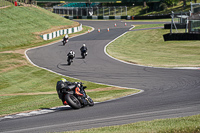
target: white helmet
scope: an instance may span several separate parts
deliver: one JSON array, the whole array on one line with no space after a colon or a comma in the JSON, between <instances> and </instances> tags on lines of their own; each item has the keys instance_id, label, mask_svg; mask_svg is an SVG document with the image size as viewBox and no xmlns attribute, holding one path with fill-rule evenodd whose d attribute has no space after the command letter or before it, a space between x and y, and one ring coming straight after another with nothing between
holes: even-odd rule
<instances>
[{"instance_id":1,"label":"white helmet","mask_svg":"<svg viewBox=\"0 0 200 133\"><path fill-rule=\"evenodd\" d=\"M87 45L83 44L84 47Z\"/></svg>"}]
</instances>

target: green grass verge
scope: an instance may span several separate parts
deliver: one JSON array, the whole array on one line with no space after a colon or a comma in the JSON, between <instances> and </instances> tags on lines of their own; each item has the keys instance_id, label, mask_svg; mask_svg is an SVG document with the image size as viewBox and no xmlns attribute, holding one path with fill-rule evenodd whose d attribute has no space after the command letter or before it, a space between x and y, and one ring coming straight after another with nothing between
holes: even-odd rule
<instances>
[{"instance_id":1,"label":"green grass verge","mask_svg":"<svg viewBox=\"0 0 200 133\"><path fill-rule=\"evenodd\" d=\"M161 67L199 67L200 62L200 58L199 53L200 47L199 41L167 41L165 42L163 38L163 34L169 33L169 28L168 30L162 29L155 29L153 30L133 31L129 32L112 43L107 47L107 52L112 56L116 58L137 64L148 66Z\"/></svg>"},{"instance_id":2,"label":"green grass verge","mask_svg":"<svg viewBox=\"0 0 200 133\"><path fill-rule=\"evenodd\" d=\"M139 90L131 89L124 89L120 90L109 90L105 91L107 90L101 91L88 92L86 93L93 98L91 99L95 99L93 100L97 102L102 102L104 101L113 99L121 97L128 95L132 95L131 94L139 92Z\"/></svg>"},{"instance_id":3,"label":"green grass verge","mask_svg":"<svg viewBox=\"0 0 200 133\"><path fill-rule=\"evenodd\" d=\"M71 26L75 25L75 22L68 20L50 12L46 11L46 10L41 8L25 7L8 7L10 8L1 9L0 26L0 35L1 41L0 46L0 50L9 50L13 48L14 47L20 47L29 45L35 43L43 41L42 38L38 39L38 35L34 34L38 32L44 31L53 27L58 26L68 25Z\"/></svg>"},{"instance_id":4,"label":"green grass verge","mask_svg":"<svg viewBox=\"0 0 200 133\"><path fill-rule=\"evenodd\" d=\"M163 27L163 24L153 24L149 25L135 25L135 27L131 30L138 29L143 29L148 28L159 27Z\"/></svg>"},{"instance_id":5,"label":"green grass verge","mask_svg":"<svg viewBox=\"0 0 200 133\"><path fill-rule=\"evenodd\" d=\"M199 133L200 131L200 124L199 126L200 120L200 115L195 115L193 116L179 118L163 119L162 119L150 121L145 121L129 124L116 126L112 126L99 128L88 129L76 131L64 132L65 133L106 133Z\"/></svg>"}]
</instances>

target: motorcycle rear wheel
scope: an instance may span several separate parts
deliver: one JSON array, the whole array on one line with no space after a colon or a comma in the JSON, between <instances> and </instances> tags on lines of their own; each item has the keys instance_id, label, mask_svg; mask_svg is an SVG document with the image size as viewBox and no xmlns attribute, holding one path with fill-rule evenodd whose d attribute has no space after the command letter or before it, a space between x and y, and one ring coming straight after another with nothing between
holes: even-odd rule
<instances>
[{"instance_id":1,"label":"motorcycle rear wheel","mask_svg":"<svg viewBox=\"0 0 200 133\"><path fill-rule=\"evenodd\" d=\"M85 54L83 52L81 55L83 59L85 58Z\"/></svg>"},{"instance_id":2,"label":"motorcycle rear wheel","mask_svg":"<svg viewBox=\"0 0 200 133\"><path fill-rule=\"evenodd\" d=\"M72 107L74 109L80 109L81 107L81 103L80 102L74 95L70 94L66 94L65 97L65 99L71 108Z\"/></svg>"}]
</instances>

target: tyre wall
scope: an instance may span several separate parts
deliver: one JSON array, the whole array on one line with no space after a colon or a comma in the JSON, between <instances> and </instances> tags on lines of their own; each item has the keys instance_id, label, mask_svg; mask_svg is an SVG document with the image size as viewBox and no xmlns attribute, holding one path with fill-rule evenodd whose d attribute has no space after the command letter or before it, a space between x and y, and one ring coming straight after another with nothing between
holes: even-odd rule
<instances>
[{"instance_id":1,"label":"tyre wall","mask_svg":"<svg viewBox=\"0 0 200 133\"><path fill-rule=\"evenodd\" d=\"M169 34L164 34L163 37L165 41L175 41L178 40L176 41L183 40L200 40L200 33L167 33Z\"/></svg>"},{"instance_id":2,"label":"tyre wall","mask_svg":"<svg viewBox=\"0 0 200 133\"><path fill-rule=\"evenodd\" d=\"M82 29L82 23L80 26L67 29L60 30L50 33L42 35L40 36L45 40L49 40L60 36L66 34L70 34L81 31Z\"/></svg>"}]
</instances>

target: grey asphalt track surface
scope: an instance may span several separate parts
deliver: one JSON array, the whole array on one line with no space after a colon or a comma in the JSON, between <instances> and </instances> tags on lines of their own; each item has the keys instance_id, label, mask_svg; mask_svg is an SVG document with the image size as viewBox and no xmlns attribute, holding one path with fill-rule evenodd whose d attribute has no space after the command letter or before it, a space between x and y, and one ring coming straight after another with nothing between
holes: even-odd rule
<instances>
[{"instance_id":1,"label":"grey asphalt track surface","mask_svg":"<svg viewBox=\"0 0 200 133\"><path fill-rule=\"evenodd\" d=\"M63 107L62 111L40 115L15 119L8 119L0 121L0 132L18 132L23 133L30 132L53 132L75 130L98 127L124 124L141 121L151 120L165 118L173 118L200 114L200 70L169 69L146 67L127 64L113 59L108 56L104 53L104 47L111 41L127 31L131 28L131 24L137 24L139 23L127 23L127 27L121 21L79 21L84 25L92 26L96 29L92 32L78 37L71 38L66 46L62 46L62 41L51 45L30 50L26 53L33 63L39 66L61 74L84 80L101 83L144 90L144 92L139 94L126 97L119 99L96 104L92 107L88 107L77 110L74 110L69 107ZM71 66L67 66L66 55L72 48L76 53L76 58ZM81 59L80 52L79 50L84 42L88 48L88 55L85 59ZM97 28L101 28L101 33L97 32ZM110 32L106 32L108 27L110 28ZM113 27L115 22L118 27Z\"/></svg>"}]
</instances>

